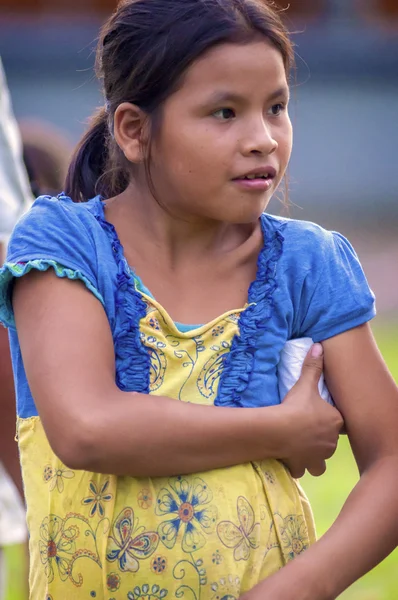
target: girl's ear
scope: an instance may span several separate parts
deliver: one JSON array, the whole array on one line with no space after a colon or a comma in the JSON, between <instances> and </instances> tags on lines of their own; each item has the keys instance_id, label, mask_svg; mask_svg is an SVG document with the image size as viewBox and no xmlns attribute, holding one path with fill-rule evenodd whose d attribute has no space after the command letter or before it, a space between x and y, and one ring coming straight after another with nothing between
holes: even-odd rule
<instances>
[{"instance_id":1,"label":"girl's ear","mask_svg":"<svg viewBox=\"0 0 398 600\"><path fill-rule=\"evenodd\" d=\"M144 111L135 105L125 102L118 106L115 112L114 119L114 135L116 142L128 160L132 163L141 163L145 157L145 148L148 136L148 116Z\"/></svg>"}]
</instances>

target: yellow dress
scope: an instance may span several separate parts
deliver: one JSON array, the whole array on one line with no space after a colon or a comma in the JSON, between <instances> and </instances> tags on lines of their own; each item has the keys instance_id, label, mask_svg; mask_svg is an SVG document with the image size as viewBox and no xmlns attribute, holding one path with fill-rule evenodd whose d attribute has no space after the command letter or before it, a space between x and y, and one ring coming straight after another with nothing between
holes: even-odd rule
<instances>
[{"instance_id":1,"label":"yellow dress","mask_svg":"<svg viewBox=\"0 0 398 600\"><path fill-rule=\"evenodd\" d=\"M78 599L117 600L152 600L182 598L189 600L234 600L306 549L315 539L314 525L308 502L297 483L278 460L266 460L181 477L145 478L119 477L72 470L64 466L52 452L39 417L18 418L18 435L28 510L27 516L30 535L31 568L30 573L31 600L71 600ZM225 355L230 351L232 341L238 332L239 311L227 313L207 325L184 333L179 330L162 307L151 296L141 293L146 312L139 322L141 340L150 358L150 393L206 405L214 404Z\"/></svg>"},{"instance_id":2,"label":"yellow dress","mask_svg":"<svg viewBox=\"0 0 398 600\"><path fill-rule=\"evenodd\" d=\"M58 198L40 197L15 229L9 245L6 265L0 270L0 320L10 327L11 350L16 383L19 445L27 501L31 559L31 600L158 600L162 599L209 600L237 600L242 594L302 552L316 538L309 504L300 488L280 462L267 460L182 477L134 478L74 471L61 464L50 448L27 382L12 309L11 292L14 277L22 277L33 268L43 271L52 267L58 276L81 280L103 305L113 336L117 385L122 391L165 396L205 405L234 406L238 410L279 404L277 363L288 339L310 337L319 342L370 320L374 315L374 299L352 247L343 237L310 223L263 215L260 220L264 243L259 253L256 279L249 288L246 307L223 315L204 326L183 333L131 272L114 226L106 220L105 207L101 197L80 204L61 194ZM148 452L151 452L151 430L147 430Z\"/></svg>"}]
</instances>

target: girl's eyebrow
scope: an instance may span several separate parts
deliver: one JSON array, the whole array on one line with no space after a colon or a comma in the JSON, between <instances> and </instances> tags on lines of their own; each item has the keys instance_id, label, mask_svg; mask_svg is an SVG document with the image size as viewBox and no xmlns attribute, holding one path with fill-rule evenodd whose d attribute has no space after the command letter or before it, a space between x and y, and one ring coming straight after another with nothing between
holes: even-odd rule
<instances>
[{"instance_id":1,"label":"girl's eyebrow","mask_svg":"<svg viewBox=\"0 0 398 600\"><path fill-rule=\"evenodd\" d=\"M288 99L290 98L290 91L288 86L282 86L274 92L269 96L268 101L271 101L277 99L281 97L284 97Z\"/></svg>"},{"instance_id":2,"label":"girl's eyebrow","mask_svg":"<svg viewBox=\"0 0 398 600\"><path fill-rule=\"evenodd\" d=\"M246 101L246 97L236 93L232 92L224 91L226 92L216 92L209 97L208 102L210 104L219 104L231 102L242 103ZM288 86L282 86L276 90L268 96L267 101L269 102L282 97L289 99L290 93Z\"/></svg>"}]
</instances>

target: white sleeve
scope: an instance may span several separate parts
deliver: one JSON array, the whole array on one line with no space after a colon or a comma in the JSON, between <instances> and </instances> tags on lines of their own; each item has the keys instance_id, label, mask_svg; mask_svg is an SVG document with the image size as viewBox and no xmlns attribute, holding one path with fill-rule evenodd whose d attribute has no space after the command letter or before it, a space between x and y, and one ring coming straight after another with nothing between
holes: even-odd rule
<instances>
[{"instance_id":1,"label":"white sleeve","mask_svg":"<svg viewBox=\"0 0 398 600\"><path fill-rule=\"evenodd\" d=\"M27 539L27 529L25 515L25 509L17 490L12 481L6 472L1 462L0 464L0 548L8 545L23 544Z\"/></svg>"},{"instance_id":2,"label":"white sleeve","mask_svg":"<svg viewBox=\"0 0 398 600\"><path fill-rule=\"evenodd\" d=\"M280 398L281 402L287 394L299 379L304 360L314 341L310 338L300 338L287 341L282 351L280 361L278 367L278 381ZM323 374L322 374L318 385L320 396L330 404L334 405L333 401L325 382Z\"/></svg>"},{"instance_id":3,"label":"white sleeve","mask_svg":"<svg viewBox=\"0 0 398 600\"><path fill-rule=\"evenodd\" d=\"M22 144L18 127L12 109L9 92L2 64L0 58L0 243L6 241L19 217L27 210L33 199L22 156Z\"/></svg>"}]
</instances>

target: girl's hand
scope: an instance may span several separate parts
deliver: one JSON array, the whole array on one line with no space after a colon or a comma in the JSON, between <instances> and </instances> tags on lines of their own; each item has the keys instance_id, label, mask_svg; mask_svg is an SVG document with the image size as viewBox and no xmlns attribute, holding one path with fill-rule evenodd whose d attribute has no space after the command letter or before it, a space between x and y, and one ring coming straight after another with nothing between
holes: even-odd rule
<instances>
[{"instance_id":1,"label":"girl's hand","mask_svg":"<svg viewBox=\"0 0 398 600\"><path fill-rule=\"evenodd\" d=\"M273 575L267 578L256 586L251 590L239 598L239 600L335 600L331 596L327 594L323 588L322 584L319 584L318 578L311 573L306 577L304 569L301 573L298 569L292 569L290 564L289 564Z\"/></svg>"},{"instance_id":2,"label":"girl's hand","mask_svg":"<svg viewBox=\"0 0 398 600\"><path fill-rule=\"evenodd\" d=\"M290 443L287 449L287 454L282 458L294 478L302 477L307 469L313 476L318 476L324 473L326 469L325 460L331 457L335 452L340 434L344 424L343 418L338 410L330 405L319 396L318 385L319 379L323 370L323 347L319 344L315 344L310 350L304 362L301 377L285 398L282 405L289 415L292 425L290 436Z\"/></svg>"},{"instance_id":3,"label":"girl's hand","mask_svg":"<svg viewBox=\"0 0 398 600\"><path fill-rule=\"evenodd\" d=\"M272 582L269 584L267 579L266 582L259 584L254 588L239 598L239 600L294 600L301 600L301 597L293 590L287 591L280 588L281 586ZM316 600L314 597L312 600Z\"/></svg>"}]
</instances>

